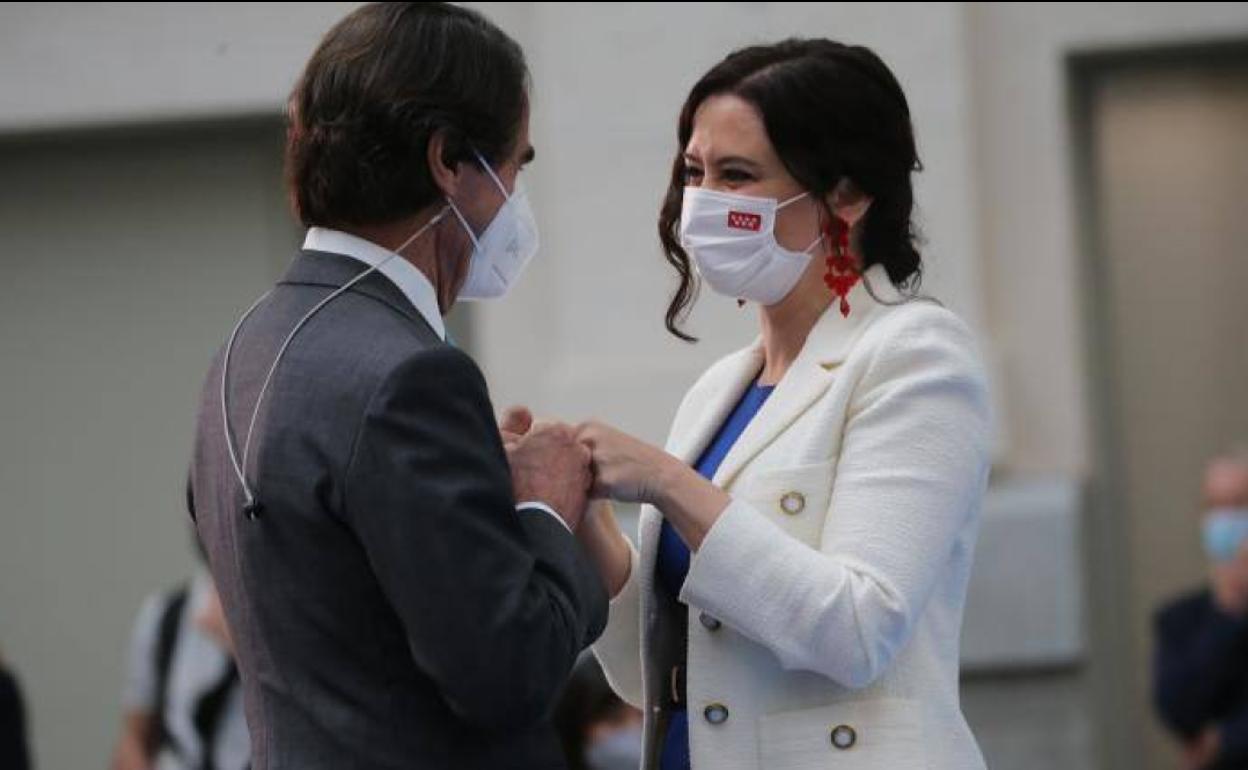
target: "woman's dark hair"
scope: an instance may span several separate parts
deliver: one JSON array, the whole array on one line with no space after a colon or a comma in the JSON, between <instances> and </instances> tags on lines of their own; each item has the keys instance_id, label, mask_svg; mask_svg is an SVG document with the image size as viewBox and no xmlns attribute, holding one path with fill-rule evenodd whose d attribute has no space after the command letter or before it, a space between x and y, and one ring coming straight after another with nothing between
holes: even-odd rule
<instances>
[{"instance_id":1,"label":"woman's dark hair","mask_svg":"<svg viewBox=\"0 0 1248 770\"><path fill-rule=\"evenodd\" d=\"M495 165L513 149L527 106L528 71L522 51L513 40L477 12L444 3L370 3L352 12L327 33L305 68L290 98L285 171L297 217L307 226L375 225L393 221L416 213L441 197L427 164L428 143L437 130L446 132L445 163L475 162L474 149Z\"/></svg>"},{"instance_id":2,"label":"woman's dark hair","mask_svg":"<svg viewBox=\"0 0 1248 770\"><path fill-rule=\"evenodd\" d=\"M677 270L681 282L666 312L666 329L686 341L696 341L679 327L697 295L697 282L688 256L680 244L679 225L685 176L684 150L692 136L695 111L710 96L733 93L753 106L760 115L772 145L789 173L811 194L823 199L844 178L874 201L856 229L862 270L882 263L895 286L916 293L923 272L917 233L911 219L913 204L911 173L922 168L916 149L908 105L898 81L876 54L863 46L850 46L826 39L791 39L770 45L752 46L733 52L704 75L693 87L679 115L677 152L668 189L659 216L659 234L666 259Z\"/></svg>"}]
</instances>

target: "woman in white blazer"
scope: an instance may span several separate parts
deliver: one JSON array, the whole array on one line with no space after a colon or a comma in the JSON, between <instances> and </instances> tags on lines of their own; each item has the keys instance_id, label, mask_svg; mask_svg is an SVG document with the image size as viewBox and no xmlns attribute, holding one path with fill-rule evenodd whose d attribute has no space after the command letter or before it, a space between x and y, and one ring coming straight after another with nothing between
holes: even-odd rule
<instances>
[{"instance_id":1,"label":"woman in white blazer","mask_svg":"<svg viewBox=\"0 0 1248 770\"><path fill-rule=\"evenodd\" d=\"M822 40L792 40L733 53L696 83L680 116L678 157L659 226L666 253L683 280L666 318L674 334L695 292L693 269L717 293L760 306L761 337L715 364L694 384L678 408L665 451L596 422L580 426L581 439L593 450L597 497L643 503L637 550L620 534L608 505L595 504L578 531L613 594L608 627L594 649L615 691L645 711L645 768L731 770L981 768L984 762L959 707L958 666L962 611L988 465L989 414L982 370L971 334L956 315L916 294L920 263L911 225L911 172L919 168L905 96L887 67L869 50Z\"/></svg>"}]
</instances>

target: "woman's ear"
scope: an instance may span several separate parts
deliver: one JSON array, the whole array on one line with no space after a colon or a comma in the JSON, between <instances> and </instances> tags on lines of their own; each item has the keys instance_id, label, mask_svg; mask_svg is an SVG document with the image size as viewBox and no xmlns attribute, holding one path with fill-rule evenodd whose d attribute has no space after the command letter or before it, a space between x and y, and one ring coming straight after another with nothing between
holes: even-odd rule
<instances>
[{"instance_id":1,"label":"woman's ear","mask_svg":"<svg viewBox=\"0 0 1248 770\"><path fill-rule=\"evenodd\" d=\"M441 191L444 197L453 198L458 191L461 180L461 164L457 162L448 162L449 155L449 140L445 129L438 129L433 132L427 145L427 162L433 182Z\"/></svg>"},{"instance_id":2,"label":"woman's ear","mask_svg":"<svg viewBox=\"0 0 1248 770\"><path fill-rule=\"evenodd\" d=\"M852 227L864 216L871 206L874 199L864 193L847 178L843 178L832 192L826 196L827 205L834 215Z\"/></svg>"}]
</instances>

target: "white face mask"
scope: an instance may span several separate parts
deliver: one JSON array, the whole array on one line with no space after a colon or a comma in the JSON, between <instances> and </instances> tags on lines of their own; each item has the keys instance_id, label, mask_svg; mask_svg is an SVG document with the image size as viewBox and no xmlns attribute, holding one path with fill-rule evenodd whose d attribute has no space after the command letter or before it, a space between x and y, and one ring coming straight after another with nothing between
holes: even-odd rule
<instances>
[{"instance_id":1,"label":"white face mask","mask_svg":"<svg viewBox=\"0 0 1248 770\"><path fill-rule=\"evenodd\" d=\"M508 292L537 252L539 243L536 222L527 197L517 180L516 190L510 195L490 165L477 152L477 159L496 185L505 199L503 204L480 236L475 234L465 218L453 202L448 199L448 204L474 244L467 278L457 297L461 300L482 300L502 297Z\"/></svg>"},{"instance_id":2,"label":"white face mask","mask_svg":"<svg viewBox=\"0 0 1248 770\"><path fill-rule=\"evenodd\" d=\"M774 233L776 211L809 195L803 193L783 201L717 191L699 187L685 187L680 224L681 245L691 256L701 276L718 294L768 305L777 304L794 288L812 258L811 251L823 240L819 237L803 251L793 251L778 245Z\"/></svg>"}]
</instances>

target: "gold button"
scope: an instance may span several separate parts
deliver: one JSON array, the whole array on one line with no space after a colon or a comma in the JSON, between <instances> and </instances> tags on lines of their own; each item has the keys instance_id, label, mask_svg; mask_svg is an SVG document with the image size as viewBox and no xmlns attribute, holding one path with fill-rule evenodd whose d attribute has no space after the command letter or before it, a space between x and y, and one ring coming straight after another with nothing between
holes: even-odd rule
<instances>
[{"instance_id":1,"label":"gold button","mask_svg":"<svg viewBox=\"0 0 1248 770\"><path fill-rule=\"evenodd\" d=\"M726 706L720 703L712 703L705 708L704 713L706 721L713 725L720 725L727 721L729 716L729 712Z\"/></svg>"},{"instance_id":2,"label":"gold button","mask_svg":"<svg viewBox=\"0 0 1248 770\"><path fill-rule=\"evenodd\" d=\"M830 736L832 744L839 750L847 750L852 748L856 743L857 738L856 731L851 727L847 725L839 725L833 729Z\"/></svg>"},{"instance_id":3,"label":"gold button","mask_svg":"<svg viewBox=\"0 0 1248 770\"><path fill-rule=\"evenodd\" d=\"M787 514L792 515L800 514L805 509L806 502L804 495L796 491L791 491L784 494L780 500L781 509Z\"/></svg>"}]
</instances>

